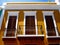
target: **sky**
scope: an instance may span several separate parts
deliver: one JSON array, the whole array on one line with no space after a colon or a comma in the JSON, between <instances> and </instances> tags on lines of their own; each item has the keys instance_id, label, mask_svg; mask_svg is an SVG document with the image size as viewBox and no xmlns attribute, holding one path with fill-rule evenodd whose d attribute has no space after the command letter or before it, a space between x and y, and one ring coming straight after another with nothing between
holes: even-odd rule
<instances>
[{"instance_id":1,"label":"sky","mask_svg":"<svg viewBox=\"0 0 60 45\"><path fill-rule=\"evenodd\" d=\"M48 0L0 0L0 6L5 2L48 2ZM51 2L54 2L54 0L51 0Z\"/></svg>"}]
</instances>

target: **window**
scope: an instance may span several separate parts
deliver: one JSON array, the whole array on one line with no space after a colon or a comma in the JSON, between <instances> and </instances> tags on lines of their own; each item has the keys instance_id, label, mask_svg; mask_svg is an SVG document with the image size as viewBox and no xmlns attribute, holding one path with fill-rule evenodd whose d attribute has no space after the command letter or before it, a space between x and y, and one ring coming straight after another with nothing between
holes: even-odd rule
<instances>
[{"instance_id":1,"label":"window","mask_svg":"<svg viewBox=\"0 0 60 45\"><path fill-rule=\"evenodd\" d=\"M48 36L56 36L55 28L52 16L45 16L46 24L46 25Z\"/></svg>"},{"instance_id":2,"label":"window","mask_svg":"<svg viewBox=\"0 0 60 45\"><path fill-rule=\"evenodd\" d=\"M19 11L8 11L8 16L5 29L4 36L7 37L15 37L16 35L16 30L17 32L16 28L17 29L18 17Z\"/></svg>"},{"instance_id":3,"label":"window","mask_svg":"<svg viewBox=\"0 0 60 45\"><path fill-rule=\"evenodd\" d=\"M8 23L6 36L15 36L15 32L16 28L15 29L16 25L16 22L17 16L9 16L9 18Z\"/></svg>"},{"instance_id":4,"label":"window","mask_svg":"<svg viewBox=\"0 0 60 45\"><path fill-rule=\"evenodd\" d=\"M50 38L58 36L58 32L56 26L56 22L54 16L54 11L43 11L44 22L45 24L46 34L47 38Z\"/></svg>"},{"instance_id":5,"label":"window","mask_svg":"<svg viewBox=\"0 0 60 45\"><path fill-rule=\"evenodd\" d=\"M25 31L27 36L29 33L29 35L34 34L36 34L35 22L35 16L26 16L26 24L25 28L26 26Z\"/></svg>"},{"instance_id":6,"label":"window","mask_svg":"<svg viewBox=\"0 0 60 45\"><path fill-rule=\"evenodd\" d=\"M24 29L25 27L24 31L25 33L23 34L30 35L36 35L37 33L37 28L36 24L37 26L36 15L36 11L24 11L24 24L25 26ZM29 28L29 26L30 26L30 27Z\"/></svg>"}]
</instances>

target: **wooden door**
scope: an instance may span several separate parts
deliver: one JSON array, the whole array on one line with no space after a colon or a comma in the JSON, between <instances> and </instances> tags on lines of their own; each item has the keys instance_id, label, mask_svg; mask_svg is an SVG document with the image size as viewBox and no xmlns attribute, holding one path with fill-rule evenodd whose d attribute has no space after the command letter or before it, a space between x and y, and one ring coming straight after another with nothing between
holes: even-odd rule
<instances>
[{"instance_id":1,"label":"wooden door","mask_svg":"<svg viewBox=\"0 0 60 45\"><path fill-rule=\"evenodd\" d=\"M55 28L52 16L45 16L46 21L47 33L48 31L48 36L55 36L56 35Z\"/></svg>"},{"instance_id":2,"label":"wooden door","mask_svg":"<svg viewBox=\"0 0 60 45\"><path fill-rule=\"evenodd\" d=\"M14 28L15 28L16 22L16 16L9 16L8 27L6 28L11 28L9 29Z\"/></svg>"},{"instance_id":3,"label":"wooden door","mask_svg":"<svg viewBox=\"0 0 60 45\"><path fill-rule=\"evenodd\" d=\"M14 36L15 35L16 25L16 20L17 16L9 16L8 24L7 28L7 32L6 36Z\"/></svg>"},{"instance_id":4,"label":"wooden door","mask_svg":"<svg viewBox=\"0 0 60 45\"><path fill-rule=\"evenodd\" d=\"M26 29L26 34L36 34L35 25L35 16L26 16L26 26L25 31Z\"/></svg>"}]
</instances>

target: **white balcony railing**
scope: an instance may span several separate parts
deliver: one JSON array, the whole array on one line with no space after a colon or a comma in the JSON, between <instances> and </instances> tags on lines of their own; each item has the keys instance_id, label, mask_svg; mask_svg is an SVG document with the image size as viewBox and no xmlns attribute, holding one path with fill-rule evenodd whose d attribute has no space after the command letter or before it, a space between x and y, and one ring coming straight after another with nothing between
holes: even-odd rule
<instances>
[{"instance_id":1,"label":"white balcony railing","mask_svg":"<svg viewBox=\"0 0 60 45\"><path fill-rule=\"evenodd\" d=\"M27 29L25 25L25 35L24 32L24 25L20 25L22 26L19 26L17 31L17 35L22 36L44 36L44 32L41 25L36 27L38 28L37 31L36 33L36 28L33 26L29 26ZM36 26L36 25L35 24L35 26ZM40 32L39 33L39 31L40 31ZM37 33L38 33L38 34L37 35Z\"/></svg>"},{"instance_id":2,"label":"white balcony railing","mask_svg":"<svg viewBox=\"0 0 60 45\"><path fill-rule=\"evenodd\" d=\"M3 38L16 38L17 30L15 29L8 29L6 27L4 33Z\"/></svg>"}]
</instances>

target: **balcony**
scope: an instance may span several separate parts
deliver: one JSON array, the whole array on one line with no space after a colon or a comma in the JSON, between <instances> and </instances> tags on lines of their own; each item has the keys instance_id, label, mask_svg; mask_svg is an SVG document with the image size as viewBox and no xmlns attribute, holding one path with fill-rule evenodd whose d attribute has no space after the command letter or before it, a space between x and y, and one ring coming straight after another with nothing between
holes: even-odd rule
<instances>
[{"instance_id":1,"label":"balcony","mask_svg":"<svg viewBox=\"0 0 60 45\"><path fill-rule=\"evenodd\" d=\"M14 36L15 36L15 30L17 29L8 29L6 35L7 36L11 36L9 37Z\"/></svg>"},{"instance_id":2,"label":"balcony","mask_svg":"<svg viewBox=\"0 0 60 45\"><path fill-rule=\"evenodd\" d=\"M34 26L29 26L29 28L25 28L27 27L23 25L19 26L21 25L18 26L17 35L20 36L44 36L44 32L42 26L40 25L35 26L35 29ZM36 28L37 26L37 30Z\"/></svg>"},{"instance_id":3,"label":"balcony","mask_svg":"<svg viewBox=\"0 0 60 45\"><path fill-rule=\"evenodd\" d=\"M49 38L49 40L54 38L57 39L55 38L59 39L60 39L60 32L58 28L59 27L53 27L55 28L47 29L47 38Z\"/></svg>"},{"instance_id":4,"label":"balcony","mask_svg":"<svg viewBox=\"0 0 60 45\"><path fill-rule=\"evenodd\" d=\"M47 29L47 35L50 36L56 36L56 33L55 28L49 28L51 29Z\"/></svg>"},{"instance_id":5,"label":"balcony","mask_svg":"<svg viewBox=\"0 0 60 45\"><path fill-rule=\"evenodd\" d=\"M35 36L34 37L38 36L39 38L39 36L44 37L44 33L43 29L41 25L39 26L34 26L38 28L36 29L35 27L35 30L33 26L28 26L32 28L26 29L24 25L21 25L20 27L19 25L17 29L11 29L13 28L9 29L5 28L7 29L5 29L3 38L16 38L16 33L18 37L19 36L33 36L31 37Z\"/></svg>"},{"instance_id":6,"label":"balcony","mask_svg":"<svg viewBox=\"0 0 60 45\"><path fill-rule=\"evenodd\" d=\"M16 38L16 29L8 29L6 28L4 32L3 38Z\"/></svg>"}]
</instances>

